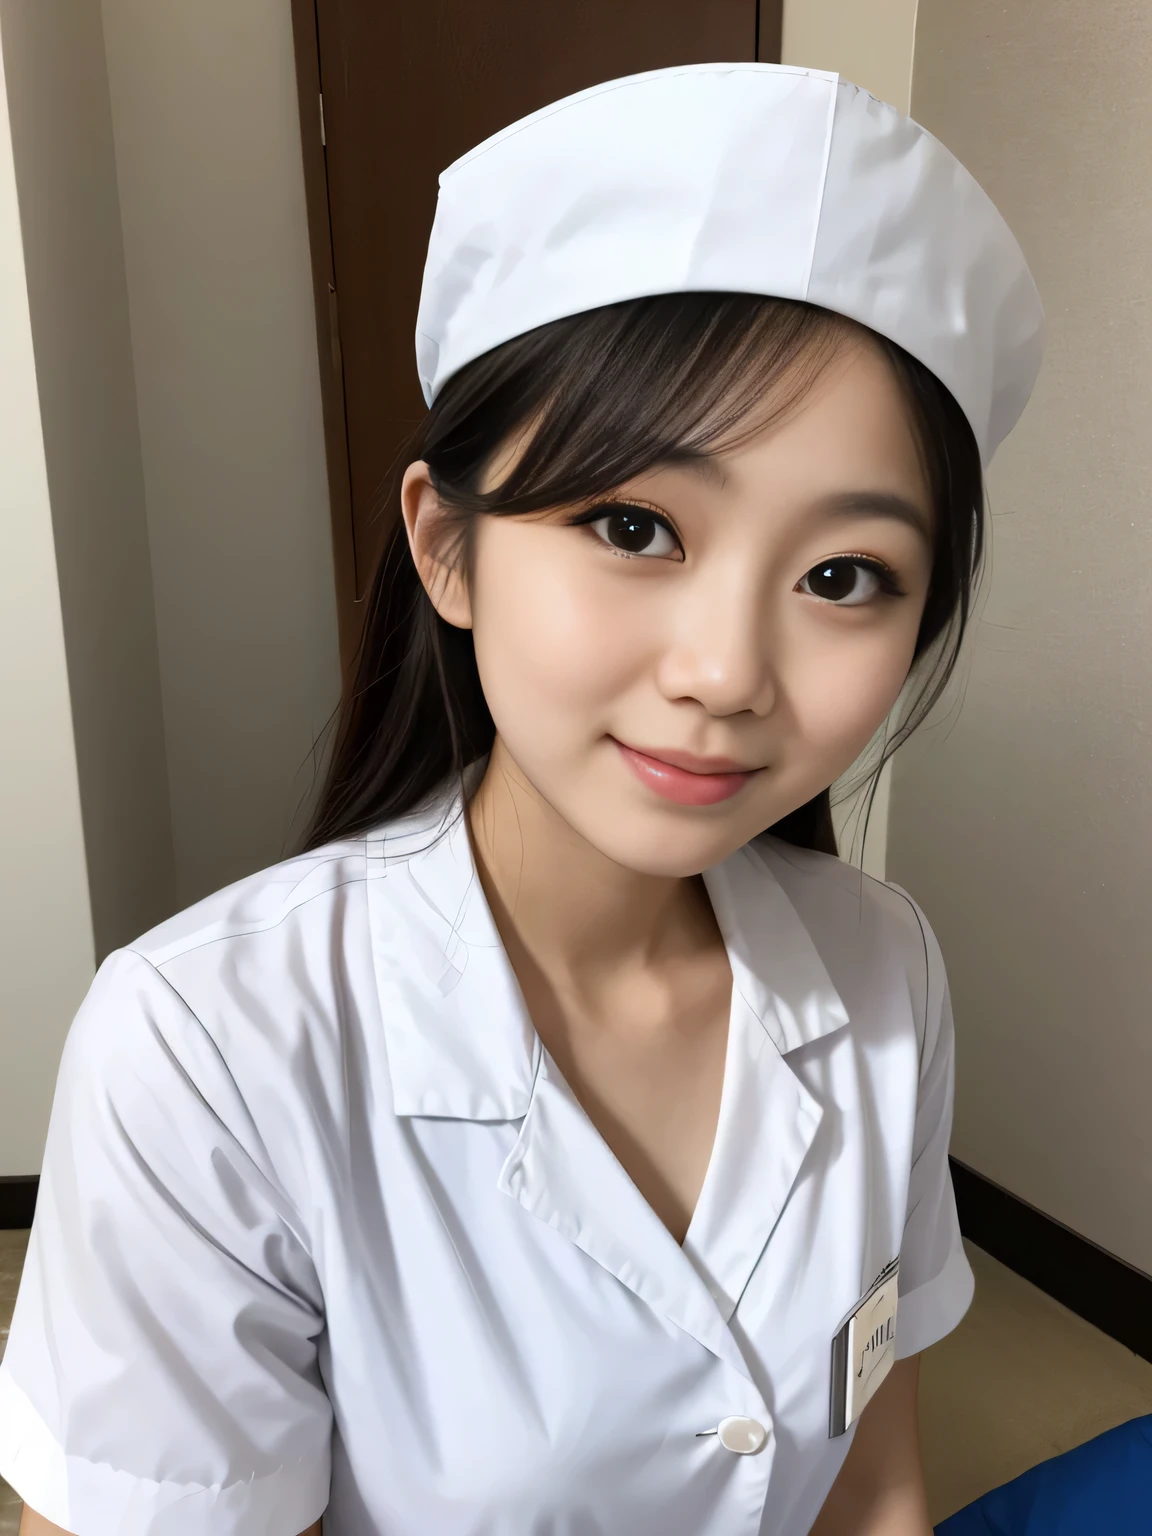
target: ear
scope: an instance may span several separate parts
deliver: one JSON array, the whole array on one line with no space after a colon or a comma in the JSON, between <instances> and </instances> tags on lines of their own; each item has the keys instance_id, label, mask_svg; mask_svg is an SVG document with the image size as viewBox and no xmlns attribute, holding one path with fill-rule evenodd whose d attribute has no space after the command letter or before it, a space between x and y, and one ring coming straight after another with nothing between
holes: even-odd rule
<instances>
[{"instance_id":1,"label":"ear","mask_svg":"<svg viewBox=\"0 0 1152 1536\"><path fill-rule=\"evenodd\" d=\"M427 463L421 460L410 465L404 475L401 490L402 514L412 556L424 588L441 618L455 627L469 630L472 626L471 606L467 583L467 574L462 561L450 558L457 550L456 542L448 538L448 514L432 483Z\"/></svg>"}]
</instances>

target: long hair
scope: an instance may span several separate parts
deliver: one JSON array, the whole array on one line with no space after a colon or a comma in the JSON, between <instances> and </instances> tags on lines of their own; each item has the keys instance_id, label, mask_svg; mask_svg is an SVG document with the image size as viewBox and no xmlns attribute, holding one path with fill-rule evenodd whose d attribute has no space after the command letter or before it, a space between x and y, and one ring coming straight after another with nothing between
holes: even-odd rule
<instances>
[{"instance_id":1,"label":"long hair","mask_svg":"<svg viewBox=\"0 0 1152 1536\"><path fill-rule=\"evenodd\" d=\"M403 463L426 460L435 490L454 521L461 558L466 558L468 524L478 515L513 515L569 504L607 493L660 463L698 457L766 424L803 397L842 338L860 331L853 322L806 303L738 294L685 293L622 302L539 327L481 356L447 381L410 443ZM480 685L471 633L442 621L420 582L400 516L397 472L383 554L369 594L362 638L340 711L329 769L303 844L308 850L403 815L491 748L496 730ZM928 714L953 672L983 551L983 481L978 447L966 418L943 383L895 344L877 336L907 402L935 509L933 563L913 664L936 651L917 697L886 745L875 772ZM765 830L799 846L836 853L828 789ZM483 477L494 456L515 434L525 439L503 482L482 492Z\"/></svg>"}]
</instances>

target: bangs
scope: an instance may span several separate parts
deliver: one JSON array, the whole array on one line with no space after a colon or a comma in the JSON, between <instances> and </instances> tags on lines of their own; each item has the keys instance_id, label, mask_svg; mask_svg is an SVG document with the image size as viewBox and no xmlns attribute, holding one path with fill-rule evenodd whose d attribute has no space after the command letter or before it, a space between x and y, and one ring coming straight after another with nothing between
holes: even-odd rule
<instances>
[{"instance_id":1,"label":"bangs","mask_svg":"<svg viewBox=\"0 0 1152 1536\"><path fill-rule=\"evenodd\" d=\"M658 465L698 459L740 442L789 412L803 399L842 342L868 334L854 322L807 303L746 295L701 293L659 296L610 306L541 327L478 359L450 381L431 410L425 452L442 500L461 509L494 513L528 512L578 502L607 492ZM495 486L480 490L493 456L478 465L468 417L482 409L488 443L498 422L501 443L517 442L509 473Z\"/></svg>"}]
</instances>

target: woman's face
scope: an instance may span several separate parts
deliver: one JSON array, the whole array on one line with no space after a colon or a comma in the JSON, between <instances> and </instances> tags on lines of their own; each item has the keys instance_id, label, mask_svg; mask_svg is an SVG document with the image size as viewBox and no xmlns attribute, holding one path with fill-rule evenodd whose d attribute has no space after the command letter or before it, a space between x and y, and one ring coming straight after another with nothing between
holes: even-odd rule
<instances>
[{"instance_id":1,"label":"woman's face","mask_svg":"<svg viewBox=\"0 0 1152 1536\"><path fill-rule=\"evenodd\" d=\"M619 864L651 875L692 875L720 860L835 781L857 758L893 706L909 671L931 571L930 496L903 398L884 356L865 342L847 341L797 406L759 434L699 462L664 466L629 482L594 506L476 519L467 578L432 592L445 618L472 627L480 676L502 748L530 785L584 839ZM406 487L406 508L422 501Z\"/></svg>"}]
</instances>

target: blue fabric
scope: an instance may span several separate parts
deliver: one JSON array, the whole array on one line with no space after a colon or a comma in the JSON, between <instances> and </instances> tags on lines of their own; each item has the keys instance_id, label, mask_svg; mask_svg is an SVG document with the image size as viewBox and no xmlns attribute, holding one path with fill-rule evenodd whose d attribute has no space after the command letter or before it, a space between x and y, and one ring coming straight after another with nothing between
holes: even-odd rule
<instances>
[{"instance_id":1,"label":"blue fabric","mask_svg":"<svg viewBox=\"0 0 1152 1536\"><path fill-rule=\"evenodd\" d=\"M1071 1451L1043 1463L1000 1488L985 1495L936 1527L937 1536L1152 1536L1152 1414L1128 1422Z\"/></svg>"}]
</instances>

